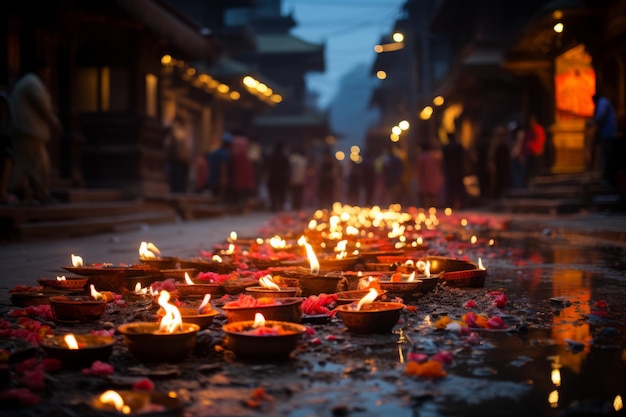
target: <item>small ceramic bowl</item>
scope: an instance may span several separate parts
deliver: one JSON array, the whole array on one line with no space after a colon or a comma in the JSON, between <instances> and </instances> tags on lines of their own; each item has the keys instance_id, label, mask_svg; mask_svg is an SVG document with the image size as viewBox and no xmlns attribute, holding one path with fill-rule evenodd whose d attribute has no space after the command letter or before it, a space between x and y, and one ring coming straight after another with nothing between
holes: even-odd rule
<instances>
[{"instance_id":1,"label":"small ceramic bowl","mask_svg":"<svg viewBox=\"0 0 626 417\"><path fill-rule=\"evenodd\" d=\"M226 306L222 307L229 323L241 321L249 321L254 320L256 312L262 313L266 320L283 321L287 322L300 323L302 320L302 306L303 298L275 298L277 304L265 305L261 305L254 307L248 307Z\"/></svg>"},{"instance_id":2,"label":"small ceramic bowl","mask_svg":"<svg viewBox=\"0 0 626 417\"><path fill-rule=\"evenodd\" d=\"M150 322L133 322L120 325L117 330L123 337L125 343L131 354L141 361L148 362L178 362L184 360L186 356L190 353L195 346L197 338L197 334L201 327L196 324L190 323L183 323L183 330L178 332L170 333L159 332L159 324Z\"/></svg>"},{"instance_id":3,"label":"small ceramic bowl","mask_svg":"<svg viewBox=\"0 0 626 417\"><path fill-rule=\"evenodd\" d=\"M296 349L298 343L306 329L304 325L294 323L268 320L266 320L266 326L271 326L278 325L287 331L287 334L274 335L270 336L260 336L246 333L252 328L254 321L240 321L226 324L222 327L226 335L224 342L227 348L232 351L238 358L253 361L267 361L284 360L288 359L290 354Z\"/></svg>"},{"instance_id":4,"label":"small ceramic bowl","mask_svg":"<svg viewBox=\"0 0 626 417\"><path fill-rule=\"evenodd\" d=\"M105 311L107 303L106 299L97 300L89 296L52 296L49 300L54 318L59 321L70 322L87 322L97 320L101 318Z\"/></svg>"},{"instance_id":5,"label":"small ceramic bowl","mask_svg":"<svg viewBox=\"0 0 626 417\"><path fill-rule=\"evenodd\" d=\"M400 317L401 310L407 307L403 304L394 302L373 302L362 306L360 310L356 310L356 304L350 304L338 305L337 310L339 315L350 332L360 334L386 333L390 332L397 323Z\"/></svg>"},{"instance_id":6,"label":"small ceramic bowl","mask_svg":"<svg viewBox=\"0 0 626 417\"><path fill-rule=\"evenodd\" d=\"M65 367L74 368L79 368L89 366L96 360L107 361L111 353L116 340L110 336L101 336L89 334L75 334L74 336L79 345L79 349L70 349L64 340L65 335L59 335L45 338L40 342L40 346L48 357L59 359Z\"/></svg>"}]
</instances>

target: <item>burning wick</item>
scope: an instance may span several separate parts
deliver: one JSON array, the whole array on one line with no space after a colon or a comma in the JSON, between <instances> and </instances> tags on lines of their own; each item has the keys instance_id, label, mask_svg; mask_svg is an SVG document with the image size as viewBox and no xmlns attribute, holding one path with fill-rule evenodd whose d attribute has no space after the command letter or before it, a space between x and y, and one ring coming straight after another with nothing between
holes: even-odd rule
<instances>
[{"instance_id":1,"label":"burning wick","mask_svg":"<svg viewBox=\"0 0 626 417\"><path fill-rule=\"evenodd\" d=\"M195 285L195 284L190 278L187 272L185 272L185 283L189 285Z\"/></svg>"},{"instance_id":2,"label":"burning wick","mask_svg":"<svg viewBox=\"0 0 626 417\"><path fill-rule=\"evenodd\" d=\"M64 276L57 276L56 279L58 281L66 281L66 277Z\"/></svg>"},{"instance_id":3,"label":"burning wick","mask_svg":"<svg viewBox=\"0 0 626 417\"><path fill-rule=\"evenodd\" d=\"M123 414L131 414L131 408L125 404L123 399L119 393L113 390L108 390L99 396L99 400L104 404L112 404L116 411L120 412Z\"/></svg>"},{"instance_id":4,"label":"burning wick","mask_svg":"<svg viewBox=\"0 0 626 417\"><path fill-rule=\"evenodd\" d=\"M281 290L279 286L274 282L270 274L267 274L259 279L259 284L264 288L280 291Z\"/></svg>"},{"instance_id":5,"label":"burning wick","mask_svg":"<svg viewBox=\"0 0 626 417\"><path fill-rule=\"evenodd\" d=\"M77 255L71 254L71 258L72 266L77 267L81 267L85 264L83 264L83 259L82 257Z\"/></svg>"},{"instance_id":6,"label":"burning wick","mask_svg":"<svg viewBox=\"0 0 626 417\"><path fill-rule=\"evenodd\" d=\"M211 259L212 259L212 261L217 263L221 263L223 262L222 258L218 255L213 255Z\"/></svg>"},{"instance_id":7,"label":"burning wick","mask_svg":"<svg viewBox=\"0 0 626 417\"><path fill-rule=\"evenodd\" d=\"M147 242L141 242L139 250L139 254L140 258L145 259L153 259L158 258L162 255L160 251L153 243Z\"/></svg>"},{"instance_id":8,"label":"burning wick","mask_svg":"<svg viewBox=\"0 0 626 417\"><path fill-rule=\"evenodd\" d=\"M148 290L148 288L143 288L141 287L141 283L137 282L134 289L134 293L143 295L147 294Z\"/></svg>"},{"instance_id":9,"label":"burning wick","mask_svg":"<svg viewBox=\"0 0 626 417\"><path fill-rule=\"evenodd\" d=\"M95 289L95 287L92 283L90 286L90 292L92 297L96 300L98 300L103 299L103 295Z\"/></svg>"},{"instance_id":10,"label":"burning wick","mask_svg":"<svg viewBox=\"0 0 626 417\"><path fill-rule=\"evenodd\" d=\"M177 307L169 303L170 295L168 291L163 290L159 295L158 303L163 309L165 313L160 323L159 330L161 332L169 333L173 333L177 330L181 331L183 330L182 321L182 317Z\"/></svg>"},{"instance_id":11,"label":"burning wick","mask_svg":"<svg viewBox=\"0 0 626 417\"><path fill-rule=\"evenodd\" d=\"M231 231L230 235L229 236L230 240L232 241L236 241L238 237L237 233L235 231Z\"/></svg>"},{"instance_id":12,"label":"burning wick","mask_svg":"<svg viewBox=\"0 0 626 417\"><path fill-rule=\"evenodd\" d=\"M70 333L64 336L64 340L67 346L70 350L78 350L79 348L78 343L74 335Z\"/></svg>"},{"instance_id":13,"label":"burning wick","mask_svg":"<svg viewBox=\"0 0 626 417\"><path fill-rule=\"evenodd\" d=\"M307 256L309 260L310 266L310 270L311 274L316 275L319 273L320 269L320 265L317 257L313 250L312 246L307 242L303 239L302 240L306 250Z\"/></svg>"},{"instance_id":14,"label":"burning wick","mask_svg":"<svg viewBox=\"0 0 626 417\"><path fill-rule=\"evenodd\" d=\"M203 311L205 307L209 304L211 298L211 294L205 294L204 298L198 309L198 314L203 314Z\"/></svg>"},{"instance_id":15,"label":"burning wick","mask_svg":"<svg viewBox=\"0 0 626 417\"><path fill-rule=\"evenodd\" d=\"M363 305L373 303L374 301L378 296L378 292L373 288L371 288L367 294L359 300L356 310L360 310Z\"/></svg>"},{"instance_id":16,"label":"burning wick","mask_svg":"<svg viewBox=\"0 0 626 417\"><path fill-rule=\"evenodd\" d=\"M481 258L479 256L478 261L478 268L482 270L487 269L483 266Z\"/></svg>"}]
</instances>

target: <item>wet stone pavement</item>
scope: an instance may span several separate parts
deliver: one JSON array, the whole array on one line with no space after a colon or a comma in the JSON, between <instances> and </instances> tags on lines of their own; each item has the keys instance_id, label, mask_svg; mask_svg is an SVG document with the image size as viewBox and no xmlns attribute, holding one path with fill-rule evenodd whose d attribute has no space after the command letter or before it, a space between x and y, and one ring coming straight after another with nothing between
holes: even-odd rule
<instances>
[{"instance_id":1,"label":"wet stone pavement","mask_svg":"<svg viewBox=\"0 0 626 417\"><path fill-rule=\"evenodd\" d=\"M529 227L484 213L468 214L468 226L459 226L459 217L441 218L439 230L429 241L430 253L482 262L489 272L483 288L455 288L440 282L436 288L425 294L404 297L401 301L407 305L392 333L362 336L348 332L338 314L322 324L306 324L308 329L288 360L266 363L240 360L223 345L225 314L218 315L208 329L200 331L194 352L177 363L144 363L134 358L119 337L108 362L115 371L92 376L80 370L64 369L44 372L39 385L34 383L38 376L19 367L15 359L5 370L3 393L9 388L24 388L42 400L37 405L33 396L22 397L23 406L3 400L2 416L103 416L89 405L90 399L108 389L125 390L148 379L156 392L175 392L187 416L251 416L270 415L296 417L321 416L561 416L622 415L621 402L626 396L626 245L597 238L557 233L556 229ZM165 256L196 256L199 249L209 250L228 235L227 229L250 236L255 228L261 233L285 231L285 223L265 214L255 220L240 219L210 226L211 239L192 242L182 229L170 238L145 230L132 236L103 236L101 249L114 242L116 248L103 252L100 261L136 262L137 239L154 242ZM30 316L56 334L81 333L114 328L124 322L155 321L158 307L148 302L111 303L100 321L83 324L64 324L42 316ZM68 263L58 252L69 248L81 254L76 242L59 242L48 256L48 267L40 273L30 272L19 277L18 284L36 285L36 277L52 274ZM500 318L505 324L495 329L462 326L469 312L487 319ZM19 309L6 301L0 307L5 329L8 321L15 328ZM25 248L0 248L5 257L25 252ZM237 295L211 301L217 310ZM98 260L92 240L82 241L91 243L89 259ZM424 365L436 362L441 366L427 369Z\"/></svg>"}]
</instances>

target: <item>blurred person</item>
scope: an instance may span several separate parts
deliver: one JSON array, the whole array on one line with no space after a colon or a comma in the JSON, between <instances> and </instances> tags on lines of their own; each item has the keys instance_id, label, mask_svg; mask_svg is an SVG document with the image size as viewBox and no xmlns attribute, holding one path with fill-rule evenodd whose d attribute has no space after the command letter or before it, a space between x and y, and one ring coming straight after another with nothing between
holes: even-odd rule
<instances>
[{"instance_id":1,"label":"blurred person","mask_svg":"<svg viewBox=\"0 0 626 417\"><path fill-rule=\"evenodd\" d=\"M466 152L463 146L457 141L455 133L450 132L448 135L448 143L444 145L442 149L443 161L445 202L446 206L457 210L465 207L466 193L465 186L463 181L464 177Z\"/></svg>"},{"instance_id":2,"label":"blurred person","mask_svg":"<svg viewBox=\"0 0 626 417\"><path fill-rule=\"evenodd\" d=\"M188 191L188 185L192 156L193 139L190 133L191 126L188 123L186 117L179 113L175 117L166 133L166 149L168 168L168 179L171 193L184 193Z\"/></svg>"},{"instance_id":3,"label":"blurred person","mask_svg":"<svg viewBox=\"0 0 626 417\"><path fill-rule=\"evenodd\" d=\"M252 163L253 167L255 183L255 191L253 197L262 201L265 190L262 189L264 184L263 155L263 150L257 138L253 137L248 137L248 157Z\"/></svg>"},{"instance_id":4,"label":"blurred person","mask_svg":"<svg viewBox=\"0 0 626 417\"><path fill-rule=\"evenodd\" d=\"M337 190L336 185L341 173L336 160L330 148L325 148L322 157L318 170L317 185L317 189L319 208L330 208L334 202Z\"/></svg>"},{"instance_id":5,"label":"blurred person","mask_svg":"<svg viewBox=\"0 0 626 417\"><path fill-rule=\"evenodd\" d=\"M612 185L616 184L616 178L618 162L618 157L623 157L619 151L617 137L617 120L615 111L611 101L607 98L596 93L592 98L595 105L593 118L591 122L595 127L594 139L592 144L591 161L595 164L597 149L600 148L600 157L599 166L603 180Z\"/></svg>"},{"instance_id":6,"label":"blurred person","mask_svg":"<svg viewBox=\"0 0 626 417\"><path fill-rule=\"evenodd\" d=\"M8 191L9 183L9 179L14 165L13 156L12 123L12 115L10 97L6 91L0 89L0 179L0 204L8 204L16 202L16 197Z\"/></svg>"},{"instance_id":7,"label":"blurred person","mask_svg":"<svg viewBox=\"0 0 626 417\"><path fill-rule=\"evenodd\" d=\"M253 162L249 159L248 148L248 141L247 137L240 133L234 133L232 140L231 152L232 168L232 190L234 203L239 211L246 211L249 206L250 198L255 194L256 186Z\"/></svg>"},{"instance_id":8,"label":"blurred person","mask_svg":"<svg viewBox=\"0 0 626 417\"><path fill-rule=\"evenodd\" d=\"M297 148L289 155L290 171L290 191L291 209L297 211L302 210L303 206L304 190L307 172L307 160L302 149Z\"/></svg>"},{"instance_id":9,"label":"blurred person","mask_svg":"<svg viewBox=\"0 0 626 417\"><path fill-rule=\"evenodd\" d=\"M209 172L208 183L208 188L217 199L221 202L228 202L231 197L232 175L232 160L231 156L232 136L231 132L224 132L220 147L211 152L206 155Z\"/></svg>"},{"instance_id":10,"label":"blurred person","mask_svg":"<svg viewBox=\"0 0 626 417\"><path fill-rule=\"evenodd\" d=\"M543 173L544 165L543 161L546 138L546 133L544 128L539 124L535 115L531 115L529 119L528 126L526 133L526 137L524 140L524 152L526 159L526 180L525 185L527 185L530 179Z\"/></svg>"},{"instance_id":11,"label":"blurred person","mask_svg":"<svg viewBox=\"0 0 626 417\"><path fill-rule=\"evenodd\" d=\"M47 62L40 61L33 66L32 70L27 72L17 81L11 93L11 105L13 113L13 130L14 166L10 183L11 189L21 189L26 200L45 204L51 202L50 188L49 183L51 171L48 146L52 134L59 135L62 131L62 126L53 109L52 100L44 82L49 81L51 67Z\"/></svg>"},{"instance_id":12,"label":"blurred person","mask_svg":"<svg viewBox=\"0 0 626 417\"><path fill-rule=\"evenodd\" d=\"M285 206L290 176L290 164L288 156L285 153L284 144L281 140L275 143L272 153L267 159L267 184L270 202L270 207L272 211L277 212L284 210Z\"/></svg>"},{"instance_id":13,"label":"blurred person","mask_svg":"<svg viewBox=\"0 0 626 417\"><path fill-rule=\"evenodd\" d=\"M418 183L418 193L420 206L424 208L439 207L440 203L440 197L444 180L443 173L443 164L441 151L437 149L429 142L422 143L422 149L418 154L416 162L416 176Z\"/></svg>"}]
</instances>

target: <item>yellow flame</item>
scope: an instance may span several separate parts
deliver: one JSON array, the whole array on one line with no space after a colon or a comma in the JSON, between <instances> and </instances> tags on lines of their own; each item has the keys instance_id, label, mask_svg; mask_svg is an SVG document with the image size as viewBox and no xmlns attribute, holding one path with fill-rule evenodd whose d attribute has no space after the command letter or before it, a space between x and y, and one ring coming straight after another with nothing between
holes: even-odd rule
<instances>
[{"instance_id":1,"label":"yellow flame","mask_svg":"<svg viewBox=\"0 0 626 417\"><path fill-rule=\"evenodd\" d=\"M277 249L281 249L286 247L287 246L286 241L279 236L273 236L273 237L269 239L269 243L272 248Z\"/></svg>"},{"instance_id":2,"label":"yellow flame","mask_svg":"<svg viewBox=\"0 0 626 417\"><path fill-rule=\"evenodd\" d=\"M408 279L406 280L411 282L415 280L416 271L414 270L410 275Z\"/></svg>"},{"instance_id":3,"label":"yellow flame","mask_svg":"<svg viewBox=\"0 0 626 417\"><path fill-rule=\"evenodd\" d=\"M198 313L201 314L205 307L206 306L208 305L211 299L211 294L205 294L203 300L198 309Z\"/></svg>"},{"instance_id":4,"label":"yellow flame","mask_svg":"<svg viewBox=\"0 0 626 417\"><path fill-rule=\"evenodd\" d=\"M238 236L238 235L235 231L231 231L229 236L232 241L233 241L237 240Z\"/></svg>"},{"instance_id":5,"label":"yellow flame","mask_svg":"<svg viewBox=\"0 0 626 417\"><path fill-rule=\"evenodd\" d=\"M335 248L334 251L337 252L345 252L347 248L347 245L348 241L346 240L342 240L337 243Z\"/></svg>"},{"instance_id":6,"label":"yellow flame","mask_svg":"<svg viewBox=\"0 0 626 417\"><path fill-rule=\"evenodd\" d=\"M71 254L71 258L72 266L76 267L80 267L84 265L83 263L83 259L82 257L77 255Z\"/></svg>"},{"instance_id":7,"label":"yellow flame","mask_svg":"<svg viewBox=\"0 0 626 417\"><path fill-rule=\"evenodd\" d=\"M64 336L64 340L66 344L70 350L78 350L79 348L78 343L74 335L70 333Z\"/></svg>"},{"instance_id":8,"label":"yellow flame","mask_svg":"<svg viewBox=\"0 0 626 417\"><path fill-rule=\"evenodd\" d=\"M223 261L223 259L218 255L213 255L212 257L212 261L218 263L222 263Z\"/></svg>"},{"instance_id":9,"label":"yellow flame","mask_svg":"<svg viewBox=\"0 0 626 417\"><path fill-rule=\"evenodd\" d=\"M404 262L404 266L408 268L413 268L415 267L415 263L414 261L409 259Z\"/></svg>"},{"instance_id":10,"label":"yellow flame","mask_svg":"<svg viewBox=\"0 0 626 417\"><path fill-rule=\"evenodd\" d=\"M363 297L358 302L356 310L360 310L363 305L372 303L378 296L378 292L374 288L370 288L369 292Z\"/></svg>"},{"instance_id":11,"label":"yellow flame","mask_svg":"<svg viewBox=\"0 0 626 417\"><path fill-rule=\"evenodd\" d=\"M558 407L559 395L558 391L557 390L553 390L549 395L548 400L549 403L552 408L554 408Z\"/></svg>"},{"instance_id":12,"label":"yellow flame","mask_svg":"<svg viewBox=\"0 0 626 417\"><path fill-rule=\"evenodd\" d=\"M299 246L304 246L306 242L306 240L304 236L301 236L297 241L297 242Z\"/></svg>"},{"instance_id":13,"label":"yellow flame","mask_svg":"<svg viewBox=\"0 0 626 417\"><path fill-rule=\"evenodd\" d=\"M139 254L140 258L145 259L154 259L160 257L161 253L159 249L152 243L145 242L141 242L139 249Z\"/></svg>"},{"instance_id":14,"label":"yellow flame","mask_svg":"<svg viewBox=\"0 0 626 417\"><path fill-rule=\"evenodd\" d=\"M103 295L95 289L95 287L92 283L90 286L90 293L92 297L96 300L99 300L103 298Z\"/></svg>"},{"instance_id":15,"label":"yellow flame","mask_svg":"<svg viewBox=\"0 0 626 417\"><path fill-rule=\"evenodd\" d=\"M312 246L307 242L304 243L304 244L309 262L310 266L310 272L315 275L319 273L320 269L320 265L317 257L313 250Z\"/></svg>"},{"instance_id":16,"label":"yellow flame","mask_svg":"<svg viewBox=\"0 0 626 417\"><path fill-rule=\"evenodd\" d=\"M254 328L261 327L265 326L265 318L263 315L263 314L257 312L255 315L255 317L253 325Z\"/></svg>"},{"instance_id":17,"label":"yellow flame","mask_svg":"<svg viewBox=\"0 0 626 417\"><path fill-rule=\"evenodd\" d=\"M108 390L101 394L98 400L104 404L112 404L116 410L116 411L120 412L124 414L130 414L131 410L129 406L125 404L123 399L119 393L113 390Z\"/></svg>"},{"instance_id":18,"label":"yellow flame","mask_svg":"<svg viewBox=\"0 0 626 417\"><path fill-rule=\"evenodd\" d=\"M423 239L422 237L418 237L416 240L417 245L422 245L423 243Z\"/></svg>"},{"instance_id":19,"label":"yellow flame","mask_svg":"<svg viewBox=\"0 0 626 417\"><path fill-rule=\"evenodd\" d=\"M177 330L183 331L182 318L180 312L177 307L169 303L170 295L168 291L163 290L159 295L158 304L164 309L165 313L163 317L160 322L159 331L169 333L173 333Z\"/></svg>"},{"instance_id":20,"label":"yellow flame","mask_svg":"<svg viewBox=\"0 0 626 417\"><path fill-rule=\"evenodd\" d=\"M426 261L424 268L424 274L426 277L430 277L430 261Z\"/></svg>"},{"instance_id":21,"label":"yellow flame","mask_svg":"<svg viewBox=\"0 0 626 417\"><path fill-rule=\"evenodd\" d=\"M475 244L477 241L477 237L474 235L472 235L470 240L471 244Z\"/></svg>"},{"instance_id":22,"label":"yellow flame","mask_svg":"<svg viewBox=\"0 0 626 417\"><path fill-rule=\"evenodd\" d=\"M141 287L141 283L139 282L137 282L134 289L134 293L139 294L147 294L148 292L148 288L144 287L144 288Z\"/></svg>"},{"instance_id":23,"label":"yellow flame","mask_svg":"<svg viewBox=\"0 0 626 417\"><path fill-rule=\"evenodd\" d=\"M478 268L482 270L487 269L483 266L481 258L479 256L478 261Z\"/></svg>"},{"instance_id":24,"label":"yellow flame","mask_svg":"<svg viewBox=\"0 0 626 417\"><path fill-rule=\"evenodd\" d=\"M623 406L623 400L621 396L619 395L617 395L614 400L613 402L613 406L616 412L622 410Z\"/></svg>"},{"instance_id":25,"label":"yellow flame","mask_svg":"<svg viewBox=\"0 0 626 417\"><path fill-rule=\"evenodd\" d=\"M263 287L269 289L276 290L280 290L280 288L273 280L271 275L267 274L259 279L259 285Z\"/></svg>"},{"instance_id":26,"label":"yellow flame","mask_svg":"<svg viewBox=\"0 0 626 417\"><path fill-rule=\"evenodd\" d=\"M185 274L185 280L186 284L191 285L195 285L195 284L190 278L188 273L186 271Z\"/></svg>"},{"instance_id":27,"label":"yellow flame","mask_svg":"<svg viewBox=\"0 0 626 417\"><path fill-rule=\"evenodd\" d=\"M560 369L556 368L557 369L552 369L551 374L551 380L553 384L557 387L559 387L561 384L561 378Z\"/></svg>"},{"instance_id":28,"label":"yellow flame","mask_svg":"<svg viewBox=\"0 0 626 417\"><path fill-rule=\"evenodd\" d=\"M64 276L57 276L56 279L58 281L66 281L66 277Z\"/></svg>"}]
</instances>

